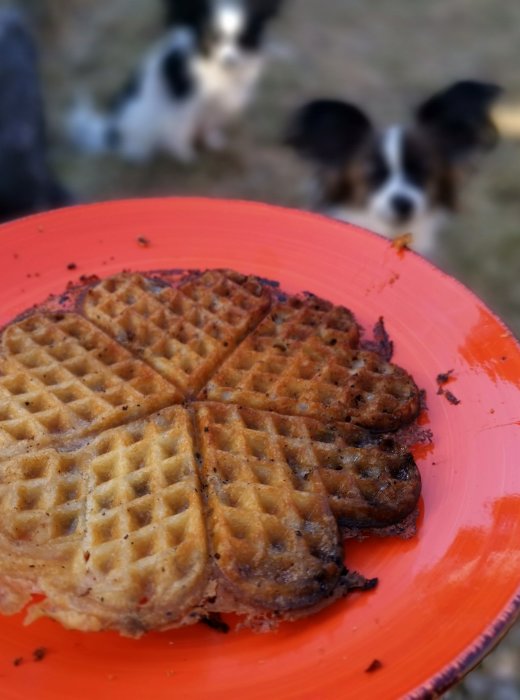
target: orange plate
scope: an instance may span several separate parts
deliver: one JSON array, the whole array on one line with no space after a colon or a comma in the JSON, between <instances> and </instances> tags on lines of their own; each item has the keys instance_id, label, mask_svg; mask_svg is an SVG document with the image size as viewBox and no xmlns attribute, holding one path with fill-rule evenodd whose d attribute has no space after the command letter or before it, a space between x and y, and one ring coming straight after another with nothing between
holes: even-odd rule
<instances>
[{"instance_id":1,"label":"orange plate","mask_svg":"<svg viewBox=\"0 0 520 700\"><path fill-rule=\"evenodd\" d=\"M0 228L0 324L82 274L108 275L122 269L193 268L227 266L280 281L287 291L307 290L350 307L367 329L382 315L396 346L395 361L404 366L427 391L429 427L434 431L434 443L416 452L424 483L421 521L417 537L411 541L379 540L348 543L346 554L348 566L381 580L375 592L353 595L305 621L283 624L278 632L258 635L245 630L223 635L201 626L149 635L140 640L124 639L113 633L83 633L68 631L47 619L23 628L21 615L0 620L0 685L2 698L168 698L247 698L308 699L431 697L457 681L493 647L517 615L520 605L520 471L517 463L520 450L520 350L511 334L474 295L411 252L397 252L386 240L362 230L313 215L248 203L196 200L147 200L78 207L29 218ZM456 406L437 393L436 375L454 369L449 388L461 401ZM48 653L42 661L32 661L32 650L43 645ZM375 658L383 665L376 671L366 672ZM13 666L15 657L24 657L22 665ZM66 268L76 262L75 272Z\"/></svg>"}]
</instances>

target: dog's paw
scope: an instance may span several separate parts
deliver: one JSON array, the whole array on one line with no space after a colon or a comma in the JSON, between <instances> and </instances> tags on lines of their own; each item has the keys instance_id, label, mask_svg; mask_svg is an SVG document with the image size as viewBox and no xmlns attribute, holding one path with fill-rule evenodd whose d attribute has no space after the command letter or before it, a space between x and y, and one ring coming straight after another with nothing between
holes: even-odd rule
<instances>
[{"instance_id":1,"label":"dog's paw","mask_svg":"<svg viewBox=\"0 0 520 700\"><path fill-rule=\"evenodd\" d=\"M228 140L225 135L224 132L219 129L213 129L206 131L203 135L203 143L207 149L216 152L221 152L227 149L228 145Z\"/></svg>"}]
</instances>

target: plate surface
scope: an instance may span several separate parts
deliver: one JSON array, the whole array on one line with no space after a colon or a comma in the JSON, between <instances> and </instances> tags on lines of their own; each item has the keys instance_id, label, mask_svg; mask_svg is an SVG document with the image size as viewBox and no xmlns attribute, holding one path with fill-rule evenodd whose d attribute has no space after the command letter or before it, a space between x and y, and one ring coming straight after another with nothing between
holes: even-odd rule
<instances>
[{"instance_id":1,"label":"plate surface","mask_svg":"<svg viewBox=\"0 0 520 700\"><path fill-rule=\"evenodd\" d=\"M424 482L418 535L411 541L392 540L349 542L346 549L347 565L381 581L376 591L351 596L307 620L283 624L277 633L259 634L243 631L223 635L201 626L128 640L111 633L70 632L46 619L23 628L21 615L0 619L0 683L2 698L90 698L94 697L217 698L339 699L424 698L447 688L487 654L518 614L520 603L520 349L511 334L474 295L413 253L396 251L387 241L368 232L317 216L255 204L192 199L131 201L78 207L29 218L0 227L0 324L84 274L105 276L123 269L196 268L225 266L279 280L286 291L307 290L350 307L368 330L381 315L397 349L393 360L407 369L427 392L428 413L425 424L434 432L433 444L420 447L415 452ZM460 401L456 406L437 393L436 375L454 369L448 388ZM45 646L46 658L36 663L31 652ZM376 658L382 663L378 670L366 672ZM16 667L12 661L19 656L25 660Z\"/></svg>"}]
</instances>

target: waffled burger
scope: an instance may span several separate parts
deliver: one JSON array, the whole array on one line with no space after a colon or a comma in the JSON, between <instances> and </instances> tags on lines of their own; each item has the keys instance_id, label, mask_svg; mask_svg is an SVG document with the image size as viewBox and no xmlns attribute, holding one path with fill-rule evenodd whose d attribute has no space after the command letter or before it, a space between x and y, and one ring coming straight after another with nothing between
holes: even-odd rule
<instances>
[{"instance_id":1,"label":"waffled burger","mask_svg":"<svg viewBox=\"0 0 520 700\"><path fill-rule=\"evenodd\" d=\"M360 346L359 328L351 312L310 295L288 296L260 280L230 271L213 270L176 277L168 274L122 274L77 288L63 310L55 299L28 313L2 330L0 360L0 611L8 615L22 609L36 592L45 598L27 609L29 621L43 614L81 630L115 629L130 636L210 619L219 612L243 613L245 623L262 628L315 611L353 588L367 588L375 584L344 568L342 552L343 536L356 533L392 534L413 526L421 479L411 455L397 442L394 431L416 419L420 395L412 378L403 370Z\"/></svg>"}]
</instances>

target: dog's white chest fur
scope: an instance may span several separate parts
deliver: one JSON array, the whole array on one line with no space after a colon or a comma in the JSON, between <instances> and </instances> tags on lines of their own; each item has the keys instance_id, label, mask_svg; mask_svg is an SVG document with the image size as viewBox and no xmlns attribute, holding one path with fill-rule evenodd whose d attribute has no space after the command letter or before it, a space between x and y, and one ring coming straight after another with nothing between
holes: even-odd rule
<instances>
[{"instance_id":1,"label":"dog's white chest fur","mask_svg":"<svg viewBox=\"0 0 520 700\"><path fill-rule=\"evenodd\" d=\"M328 215L339 220L364 228L383 236L392 239L401 234L412 233L412 249L427 257L431 257L435 251L437 234L446 224L448 213L438 209L424 212L414 218L412 222L401 226L393 225L382 219L373 210L352 208L339 206L327 210Z\"/></svg>"},{"instance_id":2,"label":"dog's white chest fur","mask_svg":"<svg viewBox=\"0 0 520 700\"><path fill-rule=\"evenodd\" d=\"M263 66L263 60L260 56L242 57L235 65L231 66L196 56L193 60L193 72L197 82L201 108L205 110L215 110L217 115L223 118L231 118L241 112L252 100L257 82L261 74Z\"/></svg>"}]
</instances>

